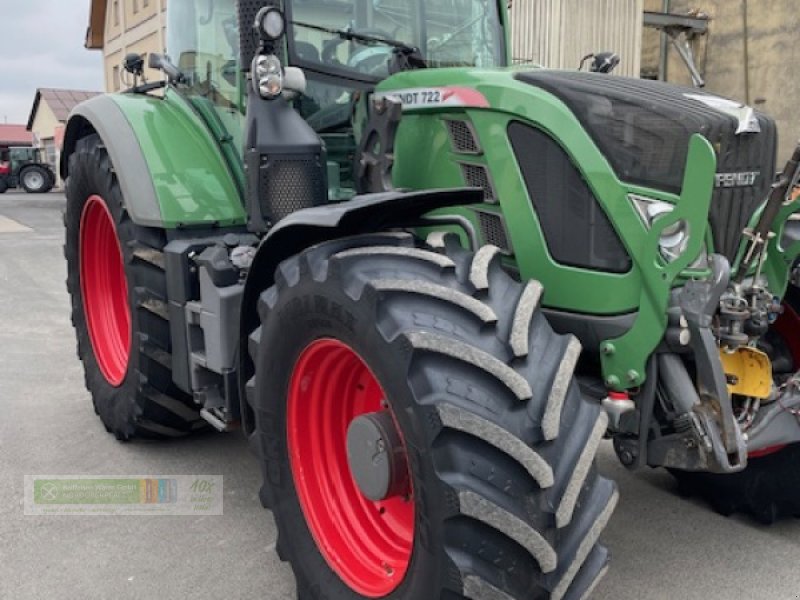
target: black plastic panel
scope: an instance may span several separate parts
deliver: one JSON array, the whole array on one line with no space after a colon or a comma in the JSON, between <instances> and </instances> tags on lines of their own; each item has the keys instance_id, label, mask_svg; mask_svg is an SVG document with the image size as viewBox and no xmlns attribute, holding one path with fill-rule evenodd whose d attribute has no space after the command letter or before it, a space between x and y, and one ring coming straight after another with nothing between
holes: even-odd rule
<instances>
[{"instance_id":1,"label":"black plastic panel","mask_svg":"<svg viewBox=\"0 0 800 600\"><path fill-rule=\"evenodd\" d=\"M631 267L631 259L605 213L581 174L565 152L550 136L535 128L519 122L512 122L508 128L508 134L527 187L528 192L538 217L551 255L555 261L565 265L617 273L628 272Z\"/></svg>"}]
</instances>

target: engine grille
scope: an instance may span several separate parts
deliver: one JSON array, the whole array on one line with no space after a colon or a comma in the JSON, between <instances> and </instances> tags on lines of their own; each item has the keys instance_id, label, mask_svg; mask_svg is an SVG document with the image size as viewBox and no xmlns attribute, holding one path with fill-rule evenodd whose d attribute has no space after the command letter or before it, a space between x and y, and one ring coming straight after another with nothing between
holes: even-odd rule
<instances>
[{"instance_id":1,"label":"engine grille","mask_svg":"<svg viewBox=\"0 0 800 600\"><path fill-rule=\"evenodd\" d=\"M452 148L454 152L462 154L472 154L476 155L482 153L475 133L470 123L464 120L446 120L445 122L450 136Z\"/></svg>"},{"instance_id":2,"label":"engine grille","mask_svg":"<svg viewBox=\"0 0 800 600\"><path fill-rule=\"evenodd\" d=\"M487 244L491 244L498 247L504 254L511 255L513 252L504 219L500 214L492 212L480 210L475 210L476 214L478 218L480 231L483 239Z\"/></svg>"},{"instance_id":3,"label":"engine grille","mask_svg":"<svg viewBox=\"0 0 800 600\"><path fill-rule=\"evenodd\" d=\"M742 232L759 206L767 197L775 172L775 149L777 138L776 129L773 122L762 123L762 132L758 134L733 135L732 132L721 133L718 140L719 145L717 173L737 173L760 172L753 185L738 187L724 187L718 185L713 193L710 214L710 223L716 252L724 254L733 263L742 238Z\"/></svg>"},{"instance_id":4,"label":"engine grille","mask_svg":"<svg viewBox=\"0 0 800 600\"><path fill-rule=\"evenodd\" d=\"M582 174L563 148L548 133L521 122L513 121L508 125L508 135L551 256L557 262L565 265L609 272L624 273L630 270L632 261L616 230Z\"/></svg>"},{"instance_id":5,"label":"engine grille","mask_svg":"<svg viewBox=\"0 0 800 600\"><path fill-rule=\"evenodd\" d=\"M752 185L736 187L716 187L709 217L716 252L724 254L732 261L737 251L742 231L758 206L766 197L774 174L777 135L774 121L765 115L755 113L762 133L735 134L739 120L696 99L706 97L711 104L718 99L696 89L679 87L658 82L586 73L541 71L519 73L516 77L520 80L548 91L563 101L581 122L610 163L620 180L678 194L681 189L690 137L696 133L702 134L714 145L718 155L718 174L760 173Z\"/></svg>"},{"instance_id":6,"label":"engine grille","mask_svg":"<svg viewBox=\"0 0 800 600\"><path fill-rule=\"evenodd\" d=\"M487 169L485 166L466 163L461 163L462 172L466 183L469 187L481 188L484 192L484 201L488 203L497 203L497 198L496 193Z\"/></svg>"},{"instance_id":7,"label":"engine grille","mask_svg":"<svg viewBox=\"0 0 800 600\"><path fill-rule=\"evenodd\" d=\"M319 175L321 171L318 160L313 157L281 158L270 157L265 160L260 171L260 194L264 214L269 216L273 223L298 210L321 204L326 194L324 183Z\"/></svg>"}]
</instances>

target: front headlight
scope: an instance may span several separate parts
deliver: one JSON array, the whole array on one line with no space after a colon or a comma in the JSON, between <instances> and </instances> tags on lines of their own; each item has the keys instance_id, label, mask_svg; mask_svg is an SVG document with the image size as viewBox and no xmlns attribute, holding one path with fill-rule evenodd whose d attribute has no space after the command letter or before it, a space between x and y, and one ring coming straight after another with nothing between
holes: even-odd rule
<instances>
[{"instance_id":1,"label":"front headlight","mask_svg":"<svg viewBox=\"0 0 800 600\"><path fill-rule=\"evenodd\" d=\"M254 59L252 77L254 86L262 98L268 99L272 99L278 96L282 92L283 86L283 72L281 63L277 56L273 55L259 55Z\"/></svg>"},{"instance_id":2,"label":"front headlight","mask_svg":"<svg viewBox=\"0 0 800 600\"><path fill-rule=\"evenodd\" d=\"M663 229L659 239L659 247L662 257L668 262L674 261L684 253L688 245L690 232L689 223L682 219ZM630 194L629 198L634 205L645 226L650 229L655 221L661 216L668 214L674 209L674 205L653 199ZM702 268L706 261L706 250L704 246L700 256L689 268Z\"/></svg>"}]
</instances>

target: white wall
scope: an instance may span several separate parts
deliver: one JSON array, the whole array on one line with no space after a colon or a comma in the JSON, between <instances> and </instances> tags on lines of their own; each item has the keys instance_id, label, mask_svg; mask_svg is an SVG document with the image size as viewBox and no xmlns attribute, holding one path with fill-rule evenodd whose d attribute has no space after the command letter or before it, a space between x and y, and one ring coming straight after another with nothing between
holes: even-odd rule
<instances>
[{"instance_id":1,"label":"white wall","mask_svg":"<svg viewBox=\"0 0 800 600\"><path fill-rule=\"evenodd\" d=\"M512 56L516 62L532 62L552 68L577 69L581 58L591 52L606 51L615 51L623 58L615 74L638 77L640 72L643 8L643 0L512 0L511 10Z\"/></svg>"}]
</instances>

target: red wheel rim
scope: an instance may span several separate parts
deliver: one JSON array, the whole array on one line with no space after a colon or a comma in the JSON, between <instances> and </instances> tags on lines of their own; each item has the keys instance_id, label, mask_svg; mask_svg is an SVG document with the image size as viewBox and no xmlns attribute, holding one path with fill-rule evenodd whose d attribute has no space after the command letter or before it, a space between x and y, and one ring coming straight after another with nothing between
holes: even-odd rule
<instances>
[{"instance_id":1,"label":"red wheel rim","mask_svg":"<svg viewBox=\"0 0 800 600\"><path fill-rule=\"evenodd\" d=\"M748 458L752 459L756 458L760 458L774 454L784 449L788 444L779 444L771 446L748 452Z\"/></svg>"},{"instance_id":2,"label":"red wheel rim","mask_svg":"<svg viewBox=\"0 0 800 600\"><path fill-rule=\"evenodd\" d=\"M358 416L386 409L384 392L369 368L353 349L338 340L320 339L312 343L301 353L291 377L287 410L288 447L293 478L305 519L321 553L329 565L352 590L364 596L375 598L387 595L399 586L408 570L413 547L415 516L413 493L410 485L398 495L376 503L362 495L350 471L346 447L347 426Z\"/></svg>"},{"instance_id":3,"label":"red wheel rim","mask_svg":"<svg viewBox=\"0 0 800 600\"><path fill-rule=\"evenodd\" d=\"M122 254L112 216L104 200L99 195L92 195L85 204L82 212L80 226L80 284L89 335L96 360L103 375L112 386L119 386L125 378L130 354L131 322L128 304L128 293Z\"/></svg>"}]
</instances>

